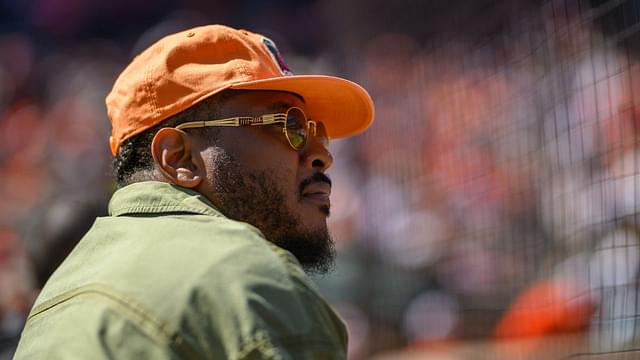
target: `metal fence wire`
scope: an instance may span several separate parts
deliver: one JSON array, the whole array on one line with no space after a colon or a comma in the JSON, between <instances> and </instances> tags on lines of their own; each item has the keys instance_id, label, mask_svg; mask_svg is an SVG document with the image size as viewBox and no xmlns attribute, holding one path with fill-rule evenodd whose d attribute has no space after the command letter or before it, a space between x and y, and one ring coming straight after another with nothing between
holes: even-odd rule
<instances>
[{"instance_id":1,"label":"metal fence wire","mask_svg":"<svg viewBox=\"0 0 640 360\"><path fill-rule=\"evenodd\" d=\"M400 31L383 32L365 45L358 60L345 65L371 92L377 104L377 123L357 140L336 147L337 154L353 154L335 165L336 191L348 200L338 201L332 220L337 239L352 239L342 246L345 262L334 282L348 284L349 291L328 294L344 304L352 327L368 334L369 354L402 345L429 348L452 339L481 340L496 345L523 340L527 347L489 353L501 358L544 358L623 354L629 358L640 357L640 322L640 225L638 218L640 203L640 0L554 0L536 3L525 10L514 8L494 28L500 29L484 37L453 36L429 42ZM555 353L539 339L568 335L572 344L554 343ZM349 248L368 252L365 260L349 258ZM356 270L365 273L367 281L346 281ZM475 21L490 22L497 19L479 13ZM359 314L370 314L366 323Z\"/></svg>"}]
</instances>

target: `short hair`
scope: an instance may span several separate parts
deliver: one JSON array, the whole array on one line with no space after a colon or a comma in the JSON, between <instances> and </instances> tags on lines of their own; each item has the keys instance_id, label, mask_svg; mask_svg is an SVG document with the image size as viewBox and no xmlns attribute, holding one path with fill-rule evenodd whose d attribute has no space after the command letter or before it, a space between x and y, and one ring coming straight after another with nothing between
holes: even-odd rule
<instances>
[{"instance_id":1,"label":"short hair","mask_svg":"<svg viewBox=\"0 0 640 360\"><path fill-rule=\"evenodd\" d=\"M157 125L123 141L113 161L113 171L114 179L118 188L140 181L150 180L155 178L154 172L155 168L151 150L151 144L154 137L159 130L166 127L174 127L185 122L215 119L221 114L220 110L226 101L233 96L246 92L242 90L226 90L208 98L185 110L168 118ZM195 129L199 134L213 141L221 129L213 127L199 129Z\"/></svg>"}]
</instances>

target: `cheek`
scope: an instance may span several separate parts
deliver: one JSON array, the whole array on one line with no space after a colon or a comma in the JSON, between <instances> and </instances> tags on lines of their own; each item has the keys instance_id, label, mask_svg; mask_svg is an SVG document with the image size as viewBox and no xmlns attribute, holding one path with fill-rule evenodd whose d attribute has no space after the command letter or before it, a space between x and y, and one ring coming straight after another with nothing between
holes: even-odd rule
<instances>
[{"instance_id":1,"label":"cheek","mask_svg":"<svg viewBox=\"0 0 640 360\"><path fill-rule=\"evenodd\" d=\"M279 182L285 183L295 181L299 166L298 167L299 162L297 154L291 151L283 152L258 152L243 154L242 157L237 158L239 164L244 168L251 172L260 173L266 173Z\"/></svg>"},{"instance_id":2,"label":"cheek","mask_svg":"<svg viewBox=\"0 0 640 360\"><path fill-rule=\"evenodd\" d=\"M286 201L290 204L294 204L298 202L299 188L298 173L299 167L297 154L290 150L286 155L274 161L267 161L270 163L268 166L266 161L262 163L261 171L269 176L278 187L285 197ZM257 163L256 166L260 166Z\"/></svg>"},{"instance_id":3,"label":"cheek","mask_svg":"<svg viewBox=\"0 0 640 360\"><path fill-rule=\"evenodd\" d=\"M244 144L237 142L231 145L227 151L238 165L245 171L256 174L264 174L273 181L288 199L293 198L297 199L298 191L298 175L300 160L298 153L292 150L287 143L282 144L272 137L265 138L263 137L256 137L248 141L244 142Z\"/></svg>"},{"instance_id":4,"label":"cheek","mask_svg":"<svg viewBox=\"0 0 640 360\"><path fill-rule=\"evenodd\" d=\"M297 162L289 161L281 161L273 164L269 167L264 168L263 172L269 175L278 186L280 191L284 192L285 197L291 201L297 201L299 189L299 185L297 179L297 166L294 166Z\"/></svg>"}]
</instances>

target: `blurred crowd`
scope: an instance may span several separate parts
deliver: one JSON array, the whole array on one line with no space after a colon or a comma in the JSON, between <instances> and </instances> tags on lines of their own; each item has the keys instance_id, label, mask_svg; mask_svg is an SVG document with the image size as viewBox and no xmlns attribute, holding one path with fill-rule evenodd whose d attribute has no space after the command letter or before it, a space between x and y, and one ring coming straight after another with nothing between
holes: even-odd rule
<instances>
[{"instance_id":1,"label":"blurred crowd","mask_svg":"<svg viewBox=\"0 0 640 360\"><path fill-rule=\"evenodd\" d=\"M204 23L224 23L265 33L277 42L294 73L319 73L340 75L365 85L376 102L376 121L370 130L357 138L330 143L336 161L329 173L334 184L330 225L339 251L335 273L314 279L349 324L351 359L361 359L396 349L428 349L466 340L504 341L568 333L582 335L587 351L635 350L640 343L638 277L640 269L640 228L636 219L640 202L640 165L637 142L640 116L640 53L626 42L636 35L640 8L634 0L466 1L402 2L403 6L381 1L162 1L152 9L142 1L39 0L28 2L6 0L0 3L0 260L0 359L9 358L30 306L39 288L97 216L104 216L113 185L110 175L109 126L103 100L118 73L133 55L165 34ZM619 12L626 14L621 29L608 23Z\"/></svg>"}]
</instances>

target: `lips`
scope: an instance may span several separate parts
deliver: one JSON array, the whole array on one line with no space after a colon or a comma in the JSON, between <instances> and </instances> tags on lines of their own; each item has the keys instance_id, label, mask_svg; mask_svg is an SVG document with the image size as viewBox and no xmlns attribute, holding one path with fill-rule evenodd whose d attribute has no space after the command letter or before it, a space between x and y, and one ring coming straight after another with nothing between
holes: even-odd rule
<instances>
[{"instance_id":1,"label":"lips","mask_svg":"<svg viewBox=\"0 0 640 360\"><path fill-rule=\"evenodd\" d=\"M331 185L325 182L313 182L305 187L302 193L302 199L307 200L319 205L329 206L330 204Z\"/></svg>"},{"instance_id":2,"label":"lips","mask_svg":"<svg viewBox=\"0 0 640 360\"><path fill-rule=\"evenodd\" d=\"M303 196L318 195L324 195L329 196L331 192L331 187L332 186L327 183L323 182L315 182L306 186L302 194Z\"/></svg>"}]
</instances>

